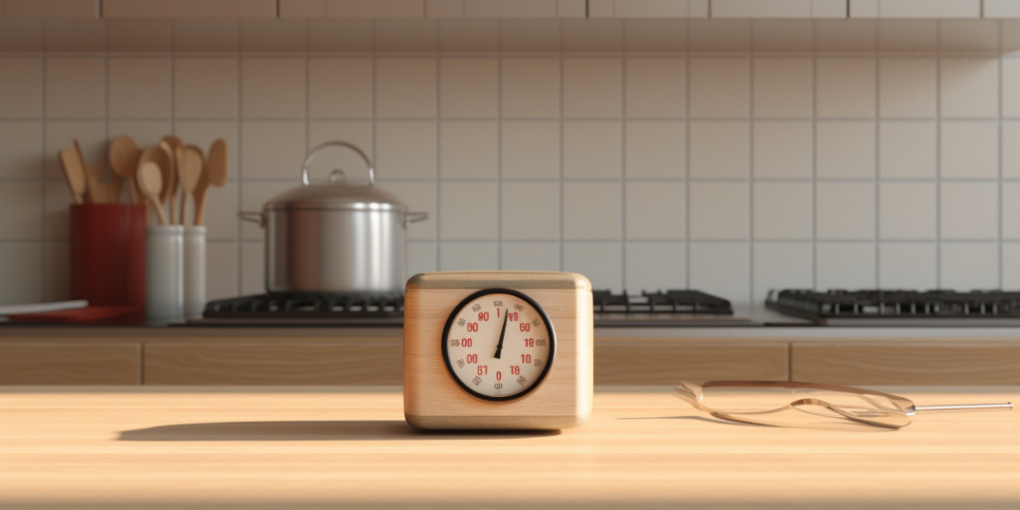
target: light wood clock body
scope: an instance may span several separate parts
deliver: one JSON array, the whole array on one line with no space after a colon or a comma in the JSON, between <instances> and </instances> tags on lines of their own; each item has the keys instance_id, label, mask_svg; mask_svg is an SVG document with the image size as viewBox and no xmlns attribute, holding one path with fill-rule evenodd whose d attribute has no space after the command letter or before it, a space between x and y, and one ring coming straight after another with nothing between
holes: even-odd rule
<instances>
[{"instance_id":1,"label":"light wood clock body","mask_svg":"<svg viewBox=\"0 0 1020 510\"><path fill-rule=\"evenodd\" d=\"M537 272L482 271L425 273L414 276L407 282L404 305L404 381L403 392L405 417L412 426L424 429L560 429L578 426L591 416L593 389L593 324L591 284L583 275L569 273ZM554 357L540 382L525 394L512 400L498 401L483 400L461 387L450 372L443 355L444 327L466 297L486 289L509 289L525 295L544 310L555 333Z\"/></svg>"}]
</instances>

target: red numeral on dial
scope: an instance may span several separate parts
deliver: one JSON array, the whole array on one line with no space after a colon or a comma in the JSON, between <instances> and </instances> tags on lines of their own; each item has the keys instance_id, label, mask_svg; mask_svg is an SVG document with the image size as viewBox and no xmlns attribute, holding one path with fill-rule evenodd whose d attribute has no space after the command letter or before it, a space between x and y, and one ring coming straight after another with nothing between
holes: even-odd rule
<instances>
[{"instance_id":1,"label":"red numeral on dial","mask_svg":"<svg viewBox=\"0 0 1020 510\"><path fill-rule=\"evenodd\" d=\"M477 332L478 330L478 323L468 323L467 326L467 331L470 332Z\"/></svg>"},{"instance_id":2,"label":"red numeral on dial","mask_svg":"<svg viewBox=\"0 0 1020 510\"><path fill-rule=\"evenodd\" d=\"M519 320L517 312L508 312L507 317L509 321L517 321Z\"/></svg>"},{"instance_id":3,"label":"red numeral on dial","mask_svg":"<svg viewBox=\"0 0 1020 510\"><path fill-rule=\"evenodd\" d=\"M530 323L520 323L519 327L521 332L526 332L530 331Z\"/></svg>"},{"instance_id":4,"label":"red numeral on dial","mask_svg":"<svg viewBox=\"0 0 1020 510\"><path fill-rule=\"evenodd\" d=\"M477 363L478 361L478 355L476 354L470 354L466 356L466 362L470 364L471 363Z\"/></svg>"},{"instance_id":5,"label":"red numeral on dial","mask_svg":"<svg viewBox=\"0 0 1020 510\"><path fill-rule=\"evenodd\" d=\"M519 375L520 373L520 367L515 365L510 367L511 373L513 375Z\"/></svg>"},{"instance_id":6,"label":"red numeral on dial","mask_svg":"<svg viewBox=\"0 0 1020 510\"><path fill-rule=\"evenodd\" d=\"M474 341L470 338L465 338L461 340L461 346L464 347L471 347Z\"/></svg>"},{"instance_id":7,"label":"red numeral on dial","mask_svg":"<svg viewBox=\"0 0 1020 510\"><path fill-rule=\"evenodd\" d=\"M480 375L486 375L487 373L487 366L479 365L477 368L477 374Z\"/></svg>"},{"instance_id":8,"label":"red numeral on dial","mask_svg":"<svg viewBox=\"0 0 1020 510\"><path fill-rule=\"evenodd\" d=\"M526 338L528 339L524 339L525 346L528 347L534 347L534 339L532 338Z\"/></svg>"},{"instance_id":9,"label":"red numeral on dial","mask_svg":"<svg viewBox=\"0 0 1020 510\"><path fill-rule=\"evenodd\" d=\"M529 354L522 354L521 357L522 359L522 363L529 364L531 363L531 355Z\"/></svg>"},{"instance_id":10,"label":"red numeral on dial","mask_svg":"<svg viewBox=\"0 0 1020 510\"><path fill-rule=\"evenodd\" d=\"M489 313L487 312L479 312L478 315L478 320L481 321L488 321L489 319Z\"/></svg>"},{"instance_id":11,"label":"red numeral on dial","mask_svg":"<svg viewBox=\"0 0 1020 510\"><path fill-rule=\"evenodd\" d=\"M499 371L497 371L496 375L496 379L499 380L501 380L501 372Z\"/></svg>"}]
</instances>

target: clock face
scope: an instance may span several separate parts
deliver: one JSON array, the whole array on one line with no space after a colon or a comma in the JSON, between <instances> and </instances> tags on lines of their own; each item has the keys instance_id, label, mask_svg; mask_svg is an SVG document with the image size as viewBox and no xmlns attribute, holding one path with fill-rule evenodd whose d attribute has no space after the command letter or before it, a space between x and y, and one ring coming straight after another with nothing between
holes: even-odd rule
<instances>
[{"instance_id":1,"label":"clock face","mask_svg":"<svg viewBox=\"0 0 1020 510\"><path fill-rule=\"evenodd\" d=\"M444 329L442 352L449 373L458 384L471 395L485 400L506 401L523 397L539 385L551 366L555 351L555 332L546 312L534 300L522 293L508 289L487 289L473 294L460 303L451 313Z\"/></svg>"}]
</instances>

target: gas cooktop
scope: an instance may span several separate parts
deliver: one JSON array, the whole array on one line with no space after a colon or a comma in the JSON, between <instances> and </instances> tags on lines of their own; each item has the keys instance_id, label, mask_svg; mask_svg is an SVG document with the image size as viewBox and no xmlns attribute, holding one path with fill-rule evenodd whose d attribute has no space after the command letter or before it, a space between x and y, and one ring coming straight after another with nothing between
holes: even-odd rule
<instances>
[{"instance_id":1,"label":"gas cooktop","mask_svg":"<svg viewBox=\"0 0 1020 510\"><path fill-rule=\"evenodd\" d=\"M403 297L398 295L389 296L292 294L265 294L212 301L207 304L202 318L188 320L184 326L305 326L386 327L403 326ZM643 292L639 295L615 294L607 290L593 291L594 326L599 327L686 327L760 325L748 319L734 316L730 301L698 291L690 290L671 290L664 292Z\"/></svg>"},{"instance_id":2,"label":"gas cooktop","mask_svg":"<svg viewBox=\"0 0 1020 510\"><path fill-rule=\"evenodd\" d=\"M782 290L770 292L766 301L766 307L784 314L810 319L821 325L848 326L1020 326L1020 292L988 291L957 292L950 290L913 291L909 290L831 290L824 292L809 290Z\"/></svg>"}]
</instances>

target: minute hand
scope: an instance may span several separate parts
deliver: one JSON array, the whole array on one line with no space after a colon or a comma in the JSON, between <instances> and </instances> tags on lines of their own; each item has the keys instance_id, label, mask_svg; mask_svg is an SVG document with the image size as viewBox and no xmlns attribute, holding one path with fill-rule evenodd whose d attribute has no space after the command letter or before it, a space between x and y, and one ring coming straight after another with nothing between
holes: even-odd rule
<instances>
[{"instance_id":1,"label":"minute hand","mask_svg":"<svg viewBox=\"0 0 1020 510\"><path fill-rule=\"evenodd\" d=\"M504 313L504 320L501 331L495 354L493 358L500 359L503 342L505 334L506 326L508 315Z\"/></svg>"}]
</instances>

